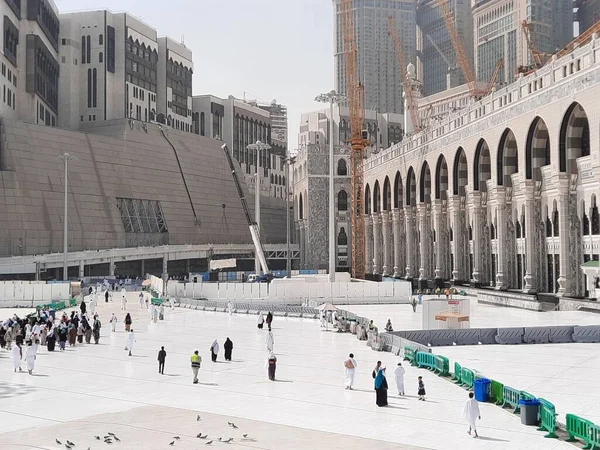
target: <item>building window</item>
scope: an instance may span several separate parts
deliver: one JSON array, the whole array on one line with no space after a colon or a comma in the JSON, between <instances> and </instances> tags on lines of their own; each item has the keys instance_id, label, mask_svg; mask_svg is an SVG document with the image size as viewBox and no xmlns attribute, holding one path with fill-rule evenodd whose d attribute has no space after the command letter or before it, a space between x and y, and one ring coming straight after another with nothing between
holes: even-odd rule
<instances>
[{"instance_id":1,"label":"building window","mask_svg":"<svg viewBox=\"0 0 600 450\"><path fill-rule=\"evenodd\" d=\"M93 107L97 107L97 70L95 67L93 70Z\"/></svg>"},{"instance_id":2,"label":"building window","mask_svg":"<svg viewBox=\"0 0 600 450\"><path fill-rule=\"evenodd\" d=\"M203 112L201 112L200 117L200 135L205 136L205 113Z\"/></svg>"},{"instance_id":3,"label":"building window","mask_svg":"<svg viewBox=\"0 0 600 450\"><path fill-rule=\"evenodd\" d=\"M123 225L126 233L168 233L168 228L162 210L161 205L159 201L135 199L123 198L117 198L117 207L120 212Z\"/></svg>"},{"instance_id":4,"label":"building window","mask_svg":"<svg viewBox=\"0 0 600 450\"><path fill-rule=\"evenodd\" d=\"M82 64L85 64L86 62L86 55L85 51L86 47L86 37L84 36L82 36L81 50L82 52L81 54Z\"/></svg>"},{"instance_id":5,"label":"building window","mask_svg":"<svg viewBox=\"0 0 600 450\"><path fill-rule=\"evenodd\" d=\"M87 58L87 63L91 63L91 36L88 35L87 38L86 48Z\"/></svg>"},{"instance_id":6,"label":"building window","mask_svg":"<svg viewBox=\"0 0 600 450\"><path fill-rule=\"evenodd\" d=\"M19 38L19 32L17 28L7 16L4 16L4 55L16 68L17 64L17 49Z\"/></svg>"},{"instance_id":7,"label":"building window","mask_svg":"<svg viewBox=\"0 0 600 450\"><path fill-rule=\"evenodd\" d=\"M88 99L87 104L88 102L88 108L92 107L92 70L88 68L87 75L87 95Z\"/></svg>"},{"instance_id":8,"label":"building window","mask_svg":"<svg viewBox=\"0 0 600 450\"><path fill-rule=\"evenodd\" d=\"M345 190L341 190L338 194L338 211L347 211L348 207L348 203L347 194Z\"/></svg>"},{"instance_id":9,"label":"building window","mask_svg":"<svg viewBox=\"0 0 600 450\"><path fill-rule=\"evenodd\" d=\"M344 246L348 245L348 240L346 232L344 227L341 227L339 232L337 242L338 246Z\"/></svg>"},{"instance_id":10,"label":"building window","mask_svg":"<svg viewBox=\"0 0 600 450\"><path fill-rule=\"evenodd\" d=\"M101 33L99 36L99 45L103 45L103 36Z\"/></svg>"},{"instance_id":11,"label":"building window","mask_svg":"<svg viewBox=\"0 0 600 450\"><path fill-rule=\"evenodd\" d=\"M103 52L99 52L99 63L103 63Z\"/></svg>"},{"instance_id":12,"label":"building window","mask_svg":"<svg viewBox=\"0 0 600 450\"><path fill-rule=\"evenodd\" d=\"M111 73L115 73L115 29L111 26L107 26L107 46L106 50L107 54L107 71Z\"/></svg>"},{"instance_id":13,"label":"building window","mask_svg":"<svg viewBox=\"0 0 600 450\"><path fill-rule=\"evenodd\" d=\"M347 165L345 160L344 159L340 159L338 162L337 173L338 176L347 176Z\"/></svg>"}]
</instances>

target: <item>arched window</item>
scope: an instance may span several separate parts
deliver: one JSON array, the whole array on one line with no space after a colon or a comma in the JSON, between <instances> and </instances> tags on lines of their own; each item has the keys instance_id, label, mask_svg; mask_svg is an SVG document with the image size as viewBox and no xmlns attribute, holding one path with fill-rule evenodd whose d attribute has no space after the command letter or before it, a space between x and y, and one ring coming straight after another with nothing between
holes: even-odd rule
<instances>
[{"instance_id":1,"label":"arched window","mask_svg":"<svg viewBox=\"0 0 600 450\"><path fill-rule=\"evenodd\" d=\"M591 233L594 235L599 235L600 233L600 215L596 203L595 198L593 204L593 205L591 213Z\"/></svg>"},{"instance_id":2,"label":"arched window","mask_svg":"<svg viewBox=\"0 0 600 450\"><path fill-rule=\"evenodd\" d=\"M471 225L470 227L469 225L468 230L469 241L472 241L473 239L473 233Z\"/></svg>"},{"instance_id":3,"label":"arched window","mask_svg":"<svg viewBox=\"0 0 600 450\"><path fill-rule=\"evenodd\" d=\"M338 239L337 240L338 246L344 246L348 245L348 240L346 232L344 227L341 227L338 235Z\"/></svg>"},{"instance_id":4,"label":"arched window","mask_svg":"<svg viewBox=\"0 0 600 450\"><path fill-rule=\"evenodd\" d=\"M549 218L547 216L546 221L546 237L552 237L552 224Z\"/></svg>"},{"instance_id":5,"label":"arched window","mask_svg":"<svg viewBox=\"0 0 600 450\"><path fill-rule=\"evenodd\" d=\"M340 159L338 162L337 171L337 175L340 176L347 176L347 165L345 159Z\"/></svg>"},{"instance_id":6,"label":"arched window","mask_svg":"<svg viewBox=\"0 0 600 450\"><path fill-rule=\"evenodd\" d=\"M273 184L274 184L274 176L272 173L270 176L270 183Z\"/></svg>"},{"instance_id":7,"label":"arched window","mask_svg":"<svg viewBox=\"0 0 600 450\"><path fill-rule=\"evenodd\" d=\"M522 230L520 222L517 220L515 224L516 232L516 238L520 238L522 237L521 234Z\"/></svg>"},{"instance_id":8,"label":"arched window","mask_svg":"<svg viewBox=\"0 0 600 450\"><path fill-rule=\"evenodd\" d=\"M490 238L491 240L495 240L496 238L496 232L495 227L493 223L491 223L490 226Z\"/></svg>"},{"instance_id":9,"label":"arched window","mask_svg":"<svg viewBox=\"0 0 600 450\"><path fill-rule=\"evenodd\" d=\"M338 211L347 211L348 207L348 202L347 195L346 191L342 190L338 193Z\"/></svg>"},{"instance_id":10,"label":"arched window","mask_svg":"<svg viewBox=\"0 0 600 450\"><path fill-rule=\"evenodd\" d=\"M585 209L584 211L582 220L583 230L583 235L586 236L590 234L590 222L587 214L585 214Z\"/></svg>"},{"instance_id":11,"label":"arched window","mask_svg":"<svg viewBox=\"0 0 600 450\"><path fill-rule=\"evenodd\" d=\"M557 210L555 210L553 214L553 221L552 219L554 235L556 237L560 236L559 235L559 214Z\"/></svg>"},{"instance_id":12,"label":"arched window","mask_svg":"<svg viewBox=\"0 0 600 450\"><path fill-rule=\"evenodd\" d=\"M453 242L453 229L451 228L449 228L449 241L452 242Z\"/></svg>"}]
</instances>

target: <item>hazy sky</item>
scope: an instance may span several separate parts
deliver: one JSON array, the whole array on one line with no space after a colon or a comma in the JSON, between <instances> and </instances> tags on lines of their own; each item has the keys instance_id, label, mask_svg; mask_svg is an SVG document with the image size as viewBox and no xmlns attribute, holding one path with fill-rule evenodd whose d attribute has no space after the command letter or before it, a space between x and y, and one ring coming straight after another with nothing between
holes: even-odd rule
<instances>
[{"instance_id":1,"label":"hazy sky","mask_svg":"<svg viewBox=\"0 0 600 450\"><path fill-rule=\"evenodd\" d=\"M269 102L274 99L288 107L290 148L296 148L300 113L320 108L320 104L314 102L314 97L333 88L333 57L332 53L333 23L331 0L169 0L165 1L147 0L55 0L60 12L65 12L107 8L114 12L126 11L140 18L155 28L160 36L167 35L179 41L184 34L185 43L193 52L194 66L193 95L210 93L220 97L232 95L242 99L245 91L247 97Z\"/></svg>"}]
</instances>

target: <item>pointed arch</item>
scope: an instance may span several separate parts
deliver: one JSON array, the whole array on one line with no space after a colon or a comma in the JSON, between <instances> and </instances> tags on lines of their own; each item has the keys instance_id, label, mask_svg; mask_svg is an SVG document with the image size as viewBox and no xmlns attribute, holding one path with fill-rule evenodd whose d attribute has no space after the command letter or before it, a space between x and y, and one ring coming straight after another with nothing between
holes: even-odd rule
<instances>
[{"instance_id":1,"label":"pointed arch","mask_svg":"<svg viewBox=\"0 0 600 450\"><path fill-rule=\"evenodd\" d=\"M560 172L566 172L570 174L575 174L578 172L576 162L577 158L590 155L590 134L588 117L582 106L575 101L568 109L563 119L561 126L559 142L559 166Z\"/></svg>"},{"instance_id":2,"label":"pointed arch","mask_svg":"<svg viewBox=\"0 0 600 450\"><path fill-rule=\"evenodd\" d=\"M414 170L411 165L407 174L406 185L406 200L405 205L409 207L416 206L416 179L415 175Z\"/></svg>"},{"instance_id":3,"label":"pointed arch","mask_svg":"<svg viewBox=\"0 0 600 450\"><path fill-rule=\"evenodd\" d=\"M468 164L466 154L463 147L459 147L457 151L454 159L453 172L453 195L466 196L465 187L468 183Z\"/></svg>"},{"instance_id":4,"label":"pointed arch","mask_svg":"<svg viewBox=\"0 0 600 450\"><path fill-rule=\"evenodd\" d=\"M526 179L537 181L542 181L541 167L551 164L550 140L547 126L545 122L541 117L537 116L532 122L527 135L525 163L526 163Z\"/></svg>"},{"instance_id":5,"label":"pointed arch","mask_svg":"<svg viewBox=\"0 0 600 450\"><path fill-rule=\"evenodd\" d=\"M431 175L428 163L425 161L422 166L419 181L419 199L420 203L431 203Z\"/></svg>"},{"instance_id":6,"label":"pointed arch","mask_svg":"<svg viewBox=\"0 0 600 450\"><path fill-rule=\"evenodd\" d=\"M507 128L503 133L500 142L497 155L497 185L499 186L512 187L512 180L511 175L518 172L518 153L517 142L514 134L511 129Z\"/></svg>"},{"instance_id":7,"label":"pointed arch","mask_svg":"<svg viewBox=\"0 0 600 450\"><path fill-rule=\"evenodd\" d=\"M392 206L391 185L390 180L388 176L386 176L384 181L383 194L383 203L382 207L383 211L390 211Z\"/></svg>"},{"instance_id":8,"label":"pointed arch","mask_svg":"<svg viewBox=\"0 0 600 450\"><path fill-rule=\"evenodd\" d=\"M348 173L347 168L347 164L345 160L346 159L341 158L338 160L337 169L337 175L340 176L347 176Z\"/></svg>"},{"instance_id":9,"label":"pointed arch","mask_svg":"<svg viewBox=\"0 0 600 450\"><path fill-rule=\"evenodd\" d=\"M402 208L404 200L403 197L403 187L401 175L398 170L395 176L394 189L394 208Z\"/></svg>"},{"instance_id":10,"label":"pointed arch","mask_svg":"<svg viewBox=\"0 0 600 450\"><path fill-rule=\"evenodd\" d=\"M373 213L378 213L380 212L381 202L381 190L380 185L378 180L376 180L373 191Z\"/></svg>"},{"instance_id":11,"label":"pointed arch","mask_svg":"<svg viewBox=\"0 0 600 450\"><path fill-rule=\"evenodd\" d=\"M371 213L371 190L369 184L367 183L365 190L364 199L365 203L364 207L364 211L366 215L370 215Z\"/></svg>"},{"instance_id":12,"label":"pointed arch","mask_svg":"<svg viewBox=\"0 0 600 450\"><path fill-rule=\"evenodd\" d=\"M482 138L477 144L474 162L474 178L473 189L476 191L487 192L487 180L491 178L491 163L489 147L486 141Z\"/></svg>"},{"instance_id":13,"label":"pointed arch","mask_svg":"<svg viewBox=\"0 0 600 450\"><path fill-rule=\"evenodd\" d=\"M446 161L444 155L440 155L436 166L435 185L435 199L447 200L448 180L448 169Z\"/></svg>"}]
</instances>

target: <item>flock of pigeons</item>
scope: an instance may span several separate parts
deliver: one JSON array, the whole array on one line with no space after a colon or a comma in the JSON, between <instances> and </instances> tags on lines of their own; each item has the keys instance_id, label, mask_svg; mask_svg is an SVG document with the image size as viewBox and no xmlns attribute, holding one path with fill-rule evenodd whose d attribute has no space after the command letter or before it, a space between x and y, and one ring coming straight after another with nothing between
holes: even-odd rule
<instances>
[{"instance_id":1,"label":"flock of pigeons","mask_svg":"<svg viewBox=\"0 0 600 450\"><path fill-rule=\"evenodd\" d=\"M103 437L98 436L94 436L95 439L99 441L102 440L107 444L112 444L116 442L121 442L121 440L117 437L115 433L109 432ZM71 450L75 447L75 443L68 440L65 441L64 445L67 450ZM218 442L226 443L230 443L234 441L233 436L226 439L219 437ZM171 446L175 446L176 442L180 440L180 436L173 436L173 441L168 444ZM207 439L209 434L198 433L197 438L202 439ZM239 428L232 422L228 422L228 426L235 430ZM248 434L243 434L242 437L243 437L242 441L249 441L254 439L248 438ZM209 445L213 444L214 440L209 440L205 442L205 445ZM59 439L55 439L55 442L60 445L63 445L63 444ZM201 421L201 416L197 414L197 421ZM89 446L87 450L92 450Z\"/></svg>"}]
</instances>

